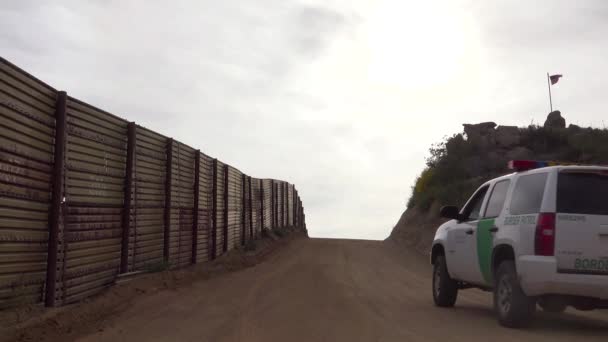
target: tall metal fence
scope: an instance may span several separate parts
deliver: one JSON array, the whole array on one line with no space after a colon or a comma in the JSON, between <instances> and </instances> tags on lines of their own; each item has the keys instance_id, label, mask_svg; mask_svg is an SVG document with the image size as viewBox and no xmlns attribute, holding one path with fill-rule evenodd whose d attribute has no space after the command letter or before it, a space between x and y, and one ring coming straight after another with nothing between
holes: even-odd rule
<instances>
[{"instance_id":1,"label":"tall metal fence","mask_svg":"<svg viewBox=\"0 0 608 342\"><path fill-rule=\"evenodd\" d=\"M260 236L263 229L278 229L287 227L306 228L302 203L295 186L283 181L250 177L233 167L184 144L99 109L56 90L0 57L0 308L21 304L43 302L48 306L56 306L81 300L110 286L122 274L148 270L158 266L176 268L211 260Z\"/></svg>"}]
</instances>

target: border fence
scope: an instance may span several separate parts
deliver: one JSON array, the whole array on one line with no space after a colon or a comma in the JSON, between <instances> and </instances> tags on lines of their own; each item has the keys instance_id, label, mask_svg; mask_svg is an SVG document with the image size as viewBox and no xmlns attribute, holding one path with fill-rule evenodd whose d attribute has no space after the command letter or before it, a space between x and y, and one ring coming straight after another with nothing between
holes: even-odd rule
<instances>
[{"instance_id":1,"label":"border fence","mask_svg":"<svg viewBox=\"0 0 608 342\"><path fill-rule=\"evenodd\" d=\"M259 237L263 229L306 228L301 199L294 185L278 180L253 178L233 167L180 142L113 115L58 91L0 57L0 309L26 303L43 303L47 306L57 306L78 301L99 292L114 283L119 276L161 267L177 268L208 261Z\"/></svg>"}]
</instances>

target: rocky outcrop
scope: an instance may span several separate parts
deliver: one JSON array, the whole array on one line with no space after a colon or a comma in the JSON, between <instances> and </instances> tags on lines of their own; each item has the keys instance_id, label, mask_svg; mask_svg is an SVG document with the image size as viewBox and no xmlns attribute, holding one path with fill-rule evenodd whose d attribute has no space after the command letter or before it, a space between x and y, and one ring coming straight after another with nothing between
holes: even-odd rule
<instances>
[{"instance_id":1,"label":"rocky outcrop","mask_svg":"<svg viewBox=\"0 0 608 342\"><path fill-rule=\"evenodd\" d=\"M495 131L496 123L492 122L485 122L477 124L463 124L465 133L469 142L485 146L494 145L495 141Z\"/></svg>"},{"instance_id":2,"label":"rocky outcrop","mask_svg":"<svg viewBox=\"0 0 608 342\"><path fill-rule=\"evenodd\" d=\"M520 129L516 126L499 126L496 130L496 142L498 146L508 148L518 145L520 142Z\"/></svg>"},{"instance_id":3,"label":"rocky outcrop","mask_svg":"<svg viewBox=\"0 0 608 342\"><path fill-rule=\"evenodd\" d=\"M561 116L561 112L559 111L554 111L550 113L549 113L543 127L548 128L561 129L566 128L566 123L565 119Z\"/></svg>"}]
</instances>

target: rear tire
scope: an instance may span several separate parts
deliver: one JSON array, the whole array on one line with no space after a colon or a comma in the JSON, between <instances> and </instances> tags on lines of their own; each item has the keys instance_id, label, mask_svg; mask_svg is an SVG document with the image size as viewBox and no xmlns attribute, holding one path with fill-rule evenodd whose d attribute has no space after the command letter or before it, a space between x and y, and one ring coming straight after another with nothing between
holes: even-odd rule
<instances>
[{"instance_id":1,"label":"rear tire","mask_svg":"<svg viewBox=\"0 0 608 342\"><path fill-rule=\"evenodd\" d=\"M458 291L458 285L456 281L451 278L448 272L445 257L441 255L435 259L433 270L433 281L432 283L433 297L435 305L439 307L453 307L457 299Z\"/></svg>"},{"instance_id":2,"label":"rear tire","mask_svg":"<svg viewBox=\"0 0 608 342\"><path fill-rule=\"evenodd\" d=\"M496 282L494 290L494 308L498 316L498 320L501 325L511 328L518 328L523 327L531 323L534 314L536 309L536 301L532 298L525 295L519 283L514 262L509 260L501 263L496 273Z\"/></svg>"}]
</instances>

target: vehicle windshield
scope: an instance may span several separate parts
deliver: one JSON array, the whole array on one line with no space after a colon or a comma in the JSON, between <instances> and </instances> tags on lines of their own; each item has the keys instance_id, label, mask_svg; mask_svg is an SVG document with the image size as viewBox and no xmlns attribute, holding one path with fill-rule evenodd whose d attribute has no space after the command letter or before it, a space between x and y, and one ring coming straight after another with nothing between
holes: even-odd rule
<instances>
[{"instance_id":1,"label":"vehicle windshield","mask_svg":"<svg viewBox=\"0 0 608 342\"><path fill-rule=\"evenodd\" d=\"M607 199L608 189L608 171L603 170L591 171L573 171L569 170L560 172L558 179L557 194L557 212L562 213L588 214L591 215L608 215L608 203Z\"/></svg>"}]
</instances>

